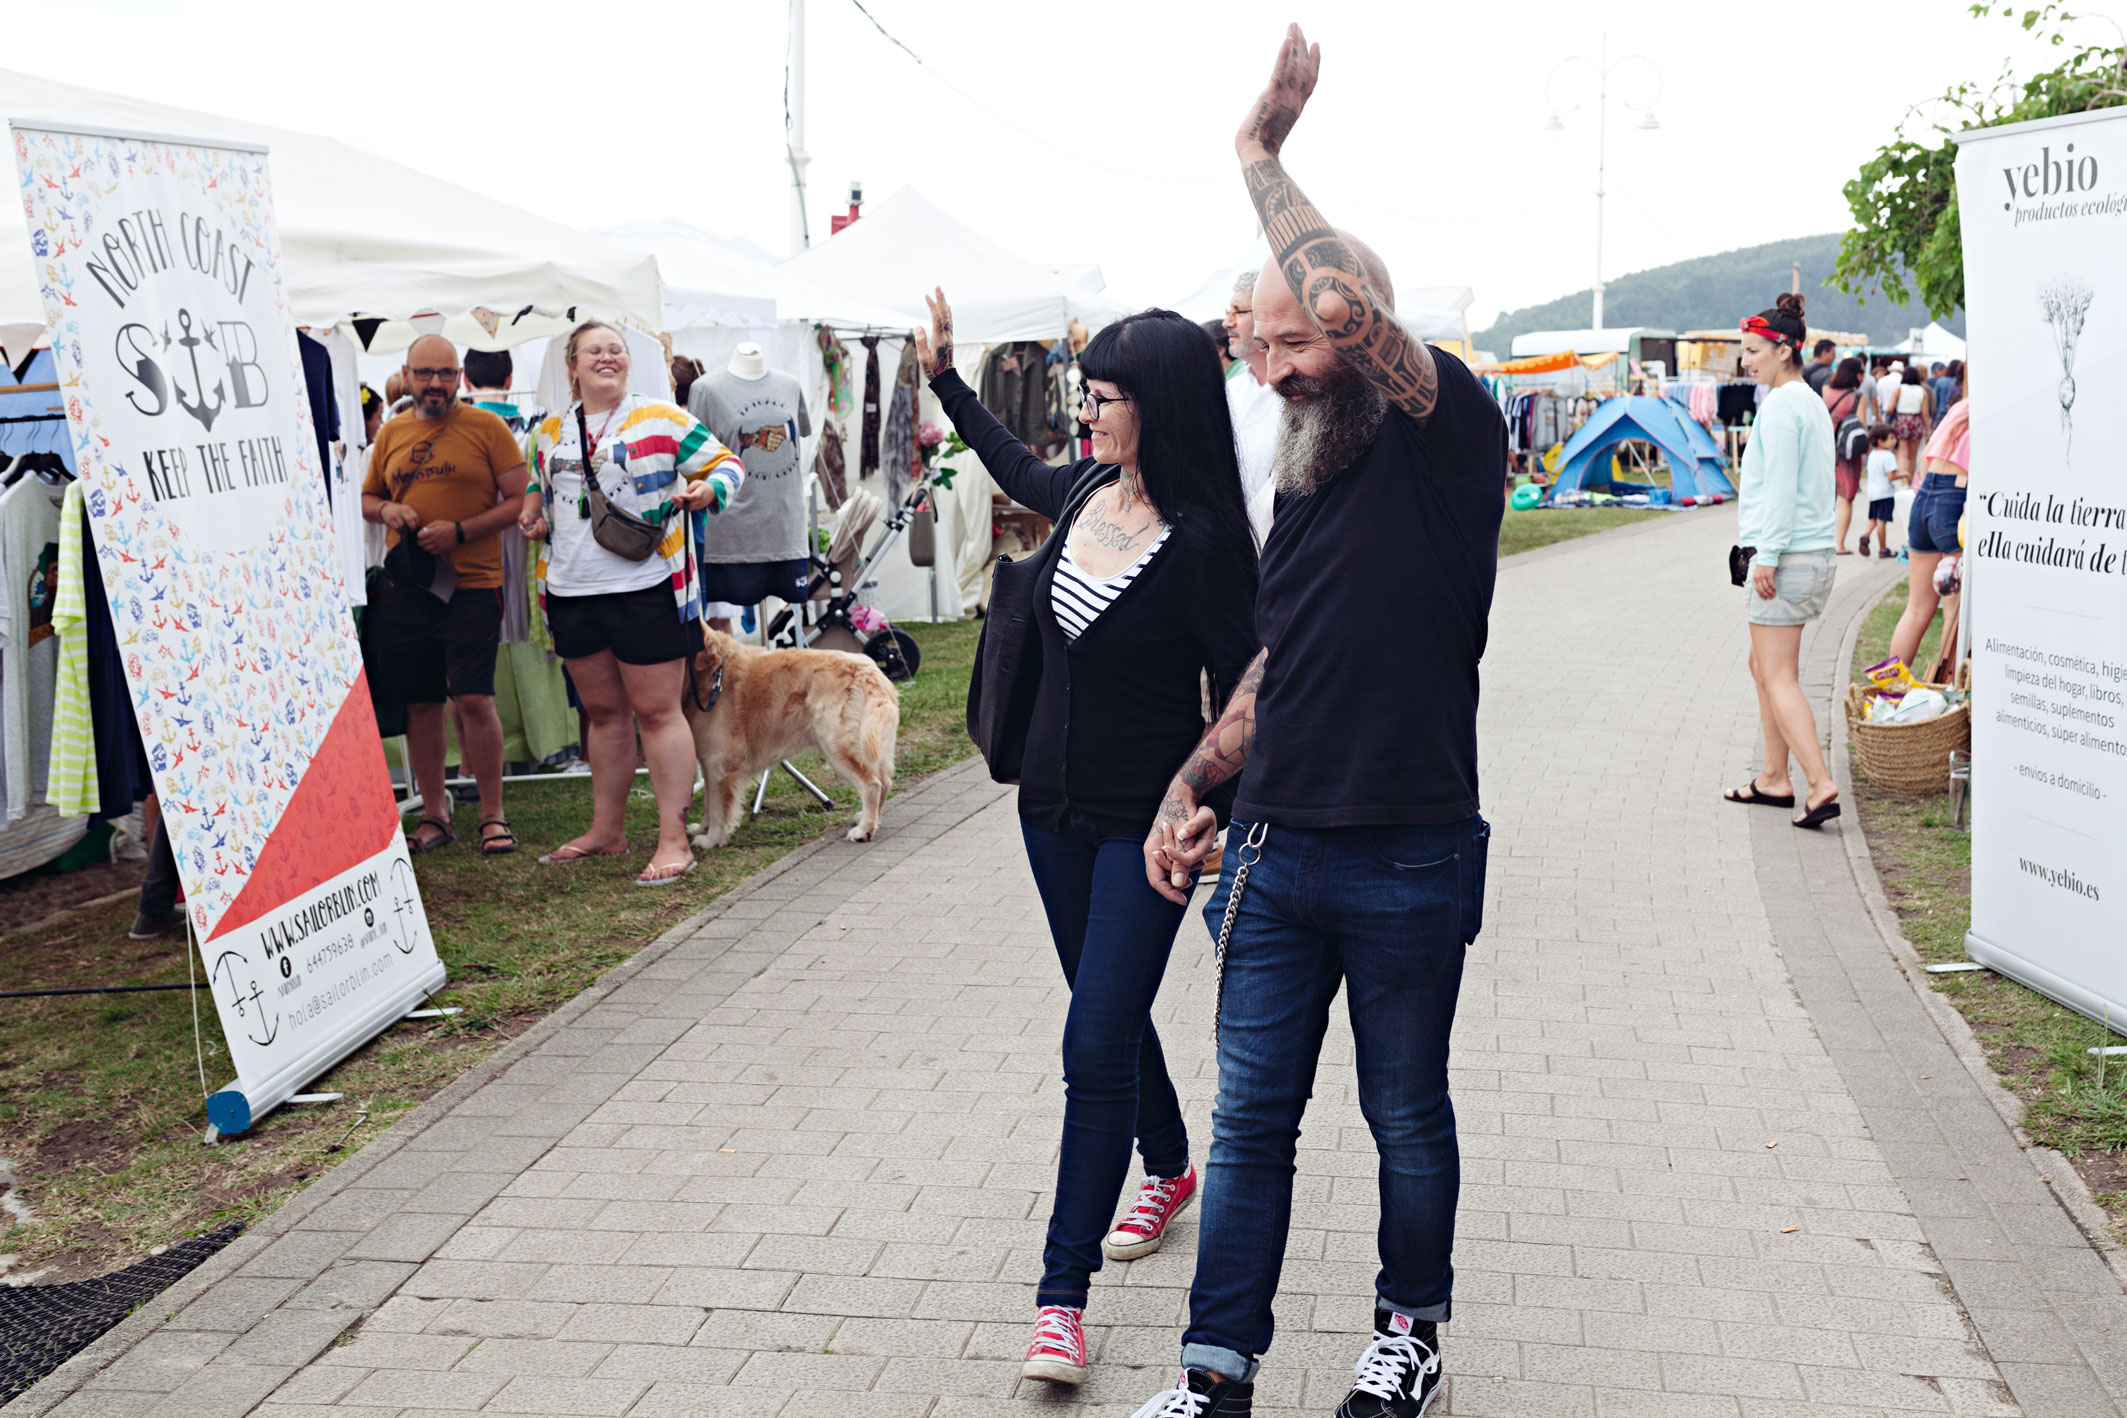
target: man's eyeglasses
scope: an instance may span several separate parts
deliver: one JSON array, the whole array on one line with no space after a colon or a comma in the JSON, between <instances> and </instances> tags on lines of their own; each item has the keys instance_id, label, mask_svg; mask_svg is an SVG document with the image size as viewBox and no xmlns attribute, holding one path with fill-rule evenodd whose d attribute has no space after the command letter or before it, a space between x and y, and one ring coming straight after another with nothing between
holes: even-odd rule
<instances>
[{"instance_id":1,"label":"man's eyeglasses","mask_svg":"<svg viewBox=\"0 0 2127 1418\"><path fill-rule=\"evenodd\" d=\"M1083 393L1083 405L1091 409L1093 418L1097 419L1101 417L1106 405L1114 403L1123 403L1134 402L1129 396L1102 396L1088 389Z\"/></svg>"},{"instance_id":2,"label":"man's eyeglasses","mask_svg":"<svg viewBox=\"0 0 2127 1418\"><path fill-rule=\"evenodd\" d=\"M460 374L460 369L456 367L420 367L407 369L408 374L415 380L421 382L431 382L456 379Z\"/></svg>"},{"instance_id":3,"label":"man's eyeglasses","mask_svg":"<svg viewBox=\"0 0 2127 1418\"><path fill-rule=\"evenodd\" d=\"M1239 315L1246 314L1252 314L1252 307L1243 307L1231 303L1226 309L1226 320L1230 323L1236 320Z\"/></svg>"}]
</instances>

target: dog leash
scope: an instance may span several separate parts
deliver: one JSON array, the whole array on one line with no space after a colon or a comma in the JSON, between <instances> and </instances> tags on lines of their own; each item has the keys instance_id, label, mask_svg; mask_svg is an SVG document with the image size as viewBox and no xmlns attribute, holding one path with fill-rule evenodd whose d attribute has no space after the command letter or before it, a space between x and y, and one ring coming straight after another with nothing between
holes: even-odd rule
<instances>
[{"instance_id":1,"label":"dog leash","mask_svg":"<svg viewBox=\"0 0 2127 1418\"><path fill-rule=\"evenodd\" d=\"M694 551L693 514L689 509L680 508L685 538L686 574L693 586L698 622L701 627L705 642L710 629L704 592ZM702 700L698 683L690 664L687 676L689 697L698 711L705 714L712 710L720 699L723 686L724 664L720 655L712 686L706 702Z\"/></svg>"},{"instance_id":2,"label":"dog leash","mask_svg":"<svg viewBox=\"0 0 2127 1418\"><path fill-rule=\"evenodd\" d=\"M1223 1002L1223 991L1228 944L1251 869L1260 859L1263 846L1267 838L1267 822L1255 823L1237 853L1235 874L1220 928L1215 941L1215 964L1216 980L1213 1024L1211 1035L1215 1050L1219 1041L1219 1024Z\"/></svg>"}]
</instances>

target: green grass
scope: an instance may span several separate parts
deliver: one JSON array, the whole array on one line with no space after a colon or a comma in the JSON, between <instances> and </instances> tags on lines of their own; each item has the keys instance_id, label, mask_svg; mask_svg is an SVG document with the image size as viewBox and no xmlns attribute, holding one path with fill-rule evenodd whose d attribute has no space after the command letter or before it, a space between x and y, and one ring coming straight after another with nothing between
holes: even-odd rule
<instances>
[{"instance_id":1,"label":"green grass","mask_svg":"<svg viewBox=\"0 0 2127 1418\"><path fill-rule=\"evenodd\" d=\"M1662 517L1693 515L1646 508L1595 507L1591 508L1541 508L1524 511L1507 510L1500 531L1499 556L1504 557L1636 522Z\"/></svg>"},{"instance_id":2,"label":"green grass","mask_svg":"<svg viewBox=\"0 0 2127 1418\"><path fill-rule=\"evenodd\" d=\"M1966 1017L1998 1076L2026 1104L2025 1126L2036 1140L2069 1156L2113 1218L2115 1232L2127 1237L2127 1060L2089 1056L2087 1048L2120 1041L2095 1022L2005 977L1984 971L1926 977ZM1970 838L1954 827L1948 795L1912 797L1877 792L1861 777L1857 762L1854 797L1876 869L1908 940L1927 963L1963 961L1970 920ZM1889 641L1905 603L1905 587L1896 587L1870 612L1856 645L1851 674L1858 679L1866 667L1887 658ZM1934 659L1942 626L1939 615L1916 657L1923 665Z\"/></svg>"},{"instance_id":3,"label":"green grass","mask_svg":"<svg viewBox=\"0 0 2127 1418\"><path fill-rule=\"evenodd\" d=\"M200 1018L203 1061L196 1060L188 992L0 1000L0 1156L10 1160L35 1221L6 1227L0 1249L21 1255L13 1276L43 1269L45 1281L94 1274L228 1219L262 1214L339 1159L331 1149L352 1126L352 1150L656 937L764 866L853 818L857 799L812 754L797 765L836 799L824 810L778 773L763 813L676 887L648 893L631 886L655 839L655 811L646 786L630 802L631 855L560 870L537 866L536 856L581 831L589 816L587 776L510 787L506 802L524 848L512 857L482 860L471 848L476 809L457 811L461 845L414 859L428 917L451 980L439 998L465 1012L448 1020L399 1023L316 1082L314 1091L343 1091L345 1100L324 1108L282 1107L244 1136L203 1148L202 1066L209 1091L232 1077L210 1000ZM0 989L184 982L188 974L182 941L128 941L131 901L78 911L57 925L9 938L0 954ZM919 677L902 687L896 791L974 751L964 731L964 703L980 622L905 627L923 646Z\"/></svg>"}]
</instances>

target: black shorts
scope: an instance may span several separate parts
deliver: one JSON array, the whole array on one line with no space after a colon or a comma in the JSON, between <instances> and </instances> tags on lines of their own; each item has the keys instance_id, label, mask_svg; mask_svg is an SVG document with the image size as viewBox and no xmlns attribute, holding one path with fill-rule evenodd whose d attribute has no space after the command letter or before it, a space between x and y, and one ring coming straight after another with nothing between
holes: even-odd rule
<instances>
[{"instance_id":1,"label":"black shorts","mask_svg":"<svg viewBox=\"0 0 2127 1418\"><path fill-rule=\"evenodd\" d=\"M804 557L787 561L750 563L703 563L700 568L703 600L745 606L757 605L772 596L793 604L802 603L806 598L809 563Z\"/></svg>"},{"instance_id":2,"label":"black shorts","mask_svg":"<svg viewBox=\"0 0 2127 1418\"><path fill-rule=\"evenodd\" d=\"M1871 499L1868 505L1868 517L1873 521L1889 524L1894 520L1895 510L1895 497Z\"/></svg>"},{"instance_id":3,"label":"black shorts","mask_svg":"<svg viewBox=\"0 0 2127 1418\"><path fill-rule=\"evenodd\" d=\"M376 618L380 690L401 703L437 703L458 696L492 696L503 609L501 588L458 588L449 602L441 602L427 592L407 590L386 577L378 577L367 614Z\"/></svg>"},{"instance_id":4,"label":"black shorts","mask_svg":"<svg viewBox=\"0 0 2127 1418\"><path fill-rule=\"evenodd\" d=\"M564 659L582 659L609 650L619 662L639 666L659 664L691 657L702 645L699 620L680 620L670 584L662 581L640 590L575 596L548 593L546 611L556 653Z\"/></svg>"}]
</instances>

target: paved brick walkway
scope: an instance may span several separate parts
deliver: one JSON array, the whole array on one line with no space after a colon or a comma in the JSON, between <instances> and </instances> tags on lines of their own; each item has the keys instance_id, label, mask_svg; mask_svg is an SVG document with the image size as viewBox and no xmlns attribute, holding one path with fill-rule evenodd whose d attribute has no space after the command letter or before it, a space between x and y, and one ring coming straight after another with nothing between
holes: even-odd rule
<instances>
[{"instance_id":1,"label":"paved brick walkway","mask_svg":"<svg viewBox=\"0 0 2127 1418\"><path fill-rule=\"evenodd\" d=\"M760 1414L950 1418L1042 1407L1121 1415L1169 1379L1196 1242L1193 1212L1160 1255L1101 1274L1090 1311L1096 1376L1075 1398L1018 1381L1062 1105L1056 1045L1065 1000L1004 791L962 768L889 805L882 841L812 847L665 941L334 1173L141 1316L21 1401L72 1418L407 1418L443 1412L633 1418ZM1455 1043L1465 1173L1448 1413L1576 1418L1829 1418L1881 1413L2040 1414L2011 1395L1782 959L1753 851L1757 815L1717 800L1752 770L1756 729L1737 597L1722 573L1733 517L1714 511L1514 558L1503 571L1486 670L1485 795L1495 826L1487 925L1469 965ZM1277 1340L1258 1389L1263 1413L1327 1413L1342 1393L1370 1311L1375 1157L1349 1081L1350 1034L1334 1027L1305 1136ZM1158 1015L1200 1150L1209 1135L1208 949L1191 923L1171 967ZM1881 585L1892 570L1849 561L1850 575Z\"/></svg>"}]
</instances>

